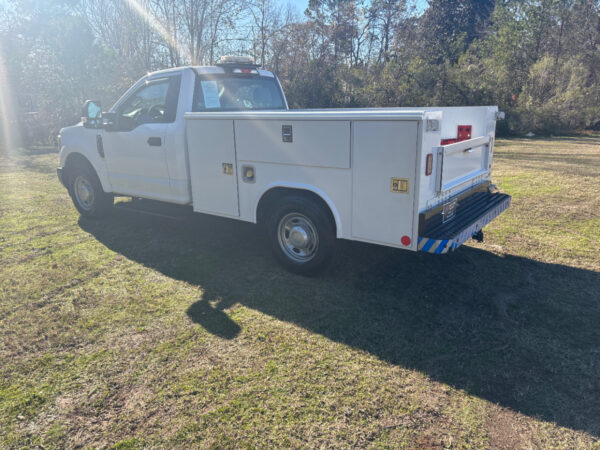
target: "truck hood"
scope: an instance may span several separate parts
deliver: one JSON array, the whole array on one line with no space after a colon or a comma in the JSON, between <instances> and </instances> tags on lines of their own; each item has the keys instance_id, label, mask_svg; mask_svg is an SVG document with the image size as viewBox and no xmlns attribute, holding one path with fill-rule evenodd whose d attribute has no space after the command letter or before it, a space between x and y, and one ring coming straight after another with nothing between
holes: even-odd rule
<instances>
[{"instance_id":1,"label":"truck hood","mask_svg":"<svg viewBox=\"0 0 600 450\"><path fill-rule=\"evenodd\" d=\"M69 134L80 132L79 129L84 129L82 120L80 122L74 125L61 128L59 132L59 133L63 139L64 139L66 135L71 135Z\"/></svg>"}]
</instances>

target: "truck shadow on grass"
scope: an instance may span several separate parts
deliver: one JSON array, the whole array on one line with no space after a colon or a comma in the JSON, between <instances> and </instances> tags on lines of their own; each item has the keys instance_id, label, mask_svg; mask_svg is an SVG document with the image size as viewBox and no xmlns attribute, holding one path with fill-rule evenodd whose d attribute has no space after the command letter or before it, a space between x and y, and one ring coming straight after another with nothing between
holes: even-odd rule
<instances>
[{"instance_id":1,"label":"truck shadow on grass","mask_svg":"<svg viewBox=\"0 0 600 450\"><path fill-rule=\"evenodd\" d=\"M207 216L196 215L181 221L146 216L118 210L111 219L95 222L80 219L80 226L112 250L168 276L204 288L202 299L190 299L189 318L217 336L235 340L241 327L230 318L225 310L238 303L284 321L290 322L340 343L364 350L392 364L421 371L432 378L522 413L600 436L600 430L600 276L595 272L513 256L501 256L465 246L452 255L442 256L405 252L388 248L340 240L335 263L328 273L313 279L293 275L280 268L270 254L266 240L254 225Z\"/></svg>"}]
</instances>

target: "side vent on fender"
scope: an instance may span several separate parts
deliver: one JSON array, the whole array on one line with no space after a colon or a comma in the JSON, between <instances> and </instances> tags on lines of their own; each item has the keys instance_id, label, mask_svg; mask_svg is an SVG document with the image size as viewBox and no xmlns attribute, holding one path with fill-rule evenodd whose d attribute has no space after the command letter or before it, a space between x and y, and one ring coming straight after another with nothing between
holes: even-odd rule
<instances>
[{"instance_id":1,"label":"side vent on fender","mask_svg":"<svg viewBox=\"0 0 600 450\"><path fill-rule=\"evenodd\" d=\"M104 158L105 154L104 153L103 142L101 134L96 136L97 150L101 158Z\"/></svg>"}]
</instances>

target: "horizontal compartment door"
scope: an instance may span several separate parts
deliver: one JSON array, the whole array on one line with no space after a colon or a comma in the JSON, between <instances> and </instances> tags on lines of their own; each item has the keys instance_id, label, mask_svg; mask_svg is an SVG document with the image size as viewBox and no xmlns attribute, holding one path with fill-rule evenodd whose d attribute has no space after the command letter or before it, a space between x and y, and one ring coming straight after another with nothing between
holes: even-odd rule
<instances>
[{"instance_id":1,"label":"horizontal compartment door","mask_svg":"<svg viewBox=\"0 0 600 450\"><path fill-rule=\"evenodd\" d=\"M258 119L235 120L237 154L239 161L245 161L332 168L350 168L350 122L330 120L319 121L311 120L291 120L287 121Z\"/></svg>"},{"instance_id":2,"label":"horizontal compartment door","mask_svg":"<svg viewBox=\"0 0 600 450\"><path fill-rule=\"evenodd\" d=\"M445 191L459 185L488 172L488 164L491 141L491 137L481 137L443 146L438 148L438 176L437 191Z\"/></svg>"}]
</instances>

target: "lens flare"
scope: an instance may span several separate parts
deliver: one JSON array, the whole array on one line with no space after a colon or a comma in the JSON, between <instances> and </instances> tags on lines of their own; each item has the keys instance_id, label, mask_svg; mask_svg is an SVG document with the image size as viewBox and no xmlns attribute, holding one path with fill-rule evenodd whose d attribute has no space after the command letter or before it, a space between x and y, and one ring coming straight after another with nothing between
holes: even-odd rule
<instances>
[{"instance_id":1,"label":"lens flare","mask_svg":"<svg viewBox=\"0 0 600 450\"><path fill-rule=\"evenodd\" d=\"M171 48L176 52L178 57L181 57L185 52L183 51L181 46L158 21L153 15L150 10L145 7L137 0L124 0L132 9L135 12L145 21L146 21L151 28L166 41Z\"/></svg>"},{"instance_id":2,"label":"lens flare","mask_svg":"<svg viewBox=\"0 0 600 450\"><path fill-rule=\"evenodd\" d=\"M10 85L8 69L6 63L6 49L5 42L0 38L0 123L1 143L3 149L3 153L10 154L12 148L20 145L20 137L15 106Z\"/></svg>"}]
</instances>

